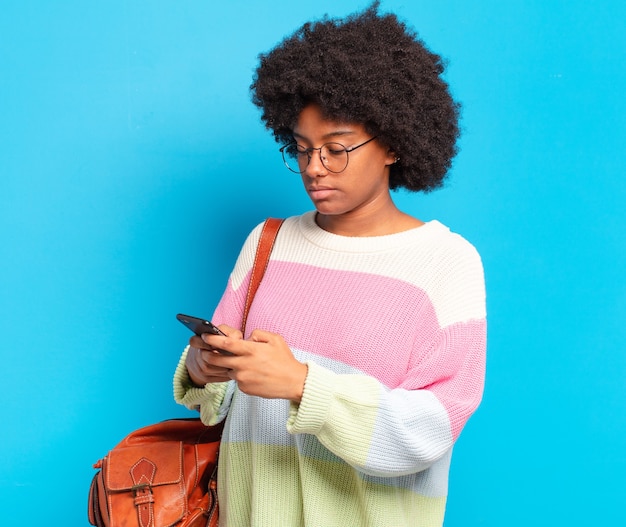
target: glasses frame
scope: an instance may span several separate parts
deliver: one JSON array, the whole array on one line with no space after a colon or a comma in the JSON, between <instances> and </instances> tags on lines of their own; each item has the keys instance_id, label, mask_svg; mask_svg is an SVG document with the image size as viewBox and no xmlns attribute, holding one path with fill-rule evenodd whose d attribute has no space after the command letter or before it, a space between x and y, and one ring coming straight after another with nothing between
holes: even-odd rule
<instances>
[{"instance_id":1,"label":"glasses frame","mask_svg":"<svg viewBox=\"0 0 626 527\"><path fill-rule=\"evenodd\" d=\"M341 143L333 141L325 143L321 146L316 148L310 147L302 151L298 151L299 153L307 155L308 159L307 163L303 170L294 170L288 163L286 157L285 150L289 147L298 144L295 140L283 146L279 150L283 158L283 162L287 169L294 173L301 174L308 168L314 151L319 151L320 156L320 160L325 169L334 174L337 174L345 171L349 163L349 153L369 143L378 137L374 136L364 142L355 146L350 147L346 147ZM328 145L339 145L346 151L346 163L343 169L339 171L335 171L329 168L321 155L322 149Z\"/></svg>"}]
</instances>

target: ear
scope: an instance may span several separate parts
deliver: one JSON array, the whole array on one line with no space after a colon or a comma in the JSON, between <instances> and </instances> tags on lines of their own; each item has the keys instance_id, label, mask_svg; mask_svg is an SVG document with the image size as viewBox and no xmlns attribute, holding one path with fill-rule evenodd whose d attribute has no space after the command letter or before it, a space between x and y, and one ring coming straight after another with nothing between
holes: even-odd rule
<instances>
[{"instance_id":1,"label":"ear","mask_svg":"<svg viewBox=\"0 0 626 527\"><path fill-rule=\"evenodd\" d=\"M399 157L393 149L389 148L387 151L386 162L385 164L388 166L392 165L398 162L400 158Z\"/></svg>"}]
</instances>

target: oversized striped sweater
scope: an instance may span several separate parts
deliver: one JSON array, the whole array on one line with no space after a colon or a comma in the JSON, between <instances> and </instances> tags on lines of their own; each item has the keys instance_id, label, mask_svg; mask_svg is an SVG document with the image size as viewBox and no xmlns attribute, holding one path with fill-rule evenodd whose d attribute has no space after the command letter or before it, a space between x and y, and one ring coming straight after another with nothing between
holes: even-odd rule
<instances>
[{"instance_id":1,"label":"oversized striped sweater","mask_svg":"<svg viewBox=\"0 0 626 527\"><path fill-rule=\"evenodd\" d=\"M408 231L380 237L343 237L324 231L316 225L314 212L287 219L280 231L269 264L250 311L246 334L257 328L283 335L296 358L309 366L301 403L252 397L238 391L234 381L193 388L184 365L185 350L174 375L174 399L190 408L200 408L201 419L208 425L226 419L219 464L220 525L226 527L345 527L349 526L438 527L443 524L452 446L481 399L485 369L486 323L484 280L480 257L469 243L435 220ZM246 240L212 321L240 327L248 280L261 230L259 225Z\"/></svg>"}]
</instances>

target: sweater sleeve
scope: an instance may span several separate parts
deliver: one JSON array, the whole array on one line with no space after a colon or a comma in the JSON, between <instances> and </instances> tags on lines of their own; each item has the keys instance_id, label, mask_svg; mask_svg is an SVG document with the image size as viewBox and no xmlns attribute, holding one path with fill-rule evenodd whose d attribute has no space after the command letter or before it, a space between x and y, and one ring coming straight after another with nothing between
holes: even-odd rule
<instances>
[{"instance_id":1,"label":"sweater sleeve","mask_svg":"<svg viewBox=\"0 0 626 527\"><path fill-rule=\"evenodd\" d=\"M465 274L467 281L462 284L452 279L443 286L449 290L440 292L452 305L448 311L459 316L450 315L446 323L434 333L430 347L415 357L398 387L390 388L371 375L336 373L311 360L301 403L291 405L287 428L291 434L312 434L329 450L361 472L374 476L387 477L400 476L425 470L450 450L465 424L480 403L484 384L486 340L486 317L463 316L465 306L484 305L485 300L482 267L478 260L471 277ZM393 350L389 350L389 358L393 361ZM474 314L482 310L473 309Z\"/></svg>"},{"instance_id":2,"label":"sweater sleeve","mask_svg":"<svg viewBox=\"0 0 626 527\"><path fill-rule=\"evenodd\" d=\"M199 410L201 421L207 425L214 425L224 420L228 412L234 389L234 381L219 383L213 383L207 384L203 387L199 387L194 385L189 376L185 363L188 347L184 351L175 370L173 382L174 396L175 401L191 410Z\"/></svg>"},{"instance_id":3,"label":"sweater sleeve","mask_svg":"<svg viewBox=\"0 0 626 527\"><path fill-rule=\"evenodd\" d=\"M469 346L466 360L460 360L455 372L447 371L424 388L414 389L402 388L388 389L372 376L353 374L338 374L312 362L308 362L309 370L302 399L299 405L292 403L287 428L291 434L313 434L328 449L358 470L371 475L384 477L397 476L418 472L428 468L451 448L462 427L478 405L481 397L484 368L480 346ZM407 375L407 386L417 377L423 378L421 365ZM481 341L476 338L484 324L477 323L471 330L473 341Z\"/></svg>"}]
</instances>

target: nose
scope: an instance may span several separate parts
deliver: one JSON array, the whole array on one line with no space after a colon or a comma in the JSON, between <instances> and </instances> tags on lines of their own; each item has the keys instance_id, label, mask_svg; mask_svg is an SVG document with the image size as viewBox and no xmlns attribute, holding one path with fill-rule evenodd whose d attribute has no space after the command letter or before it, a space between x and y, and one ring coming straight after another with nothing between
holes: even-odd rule
<instances>
[{"instance_id":1,"label":"nose","mask_svg":"<svg viewBox=\"0 0 626 527\"><path fill-rule=\"evenodd\" d=\"M310 177L318 177L327 175L328 171L322 162L321 155L321 148L316 148L311 152L309 161L304 173L305 174Z\"/></svg>"}]
</instances>

